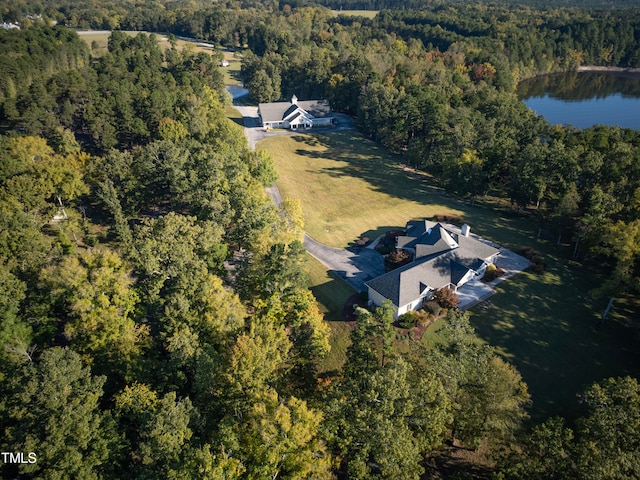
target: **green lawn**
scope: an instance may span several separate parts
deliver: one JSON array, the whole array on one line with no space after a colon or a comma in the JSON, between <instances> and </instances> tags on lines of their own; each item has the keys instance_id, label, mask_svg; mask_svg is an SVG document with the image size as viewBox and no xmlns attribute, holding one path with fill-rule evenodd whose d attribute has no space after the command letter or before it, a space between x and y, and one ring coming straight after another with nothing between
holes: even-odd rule
<instances>
[{"instance_id":1,"label":"green lawn","mask_svg":"<svg viewBox=\"0 0 640 480\"><path fill-rule=\"evenodd\" d=\"M351 324L344 322L329 322L330 332L329 341L331 348L330 353L318 365L318 374L328 373L335 374L340 372L346 360L346 356L347 350L350 344L350 340Z\"/></svg>"},{"instance_id":2,"label":"green lawn","mask_svg":"<svg viewBox=\"0 0 640 480\"><path fill-rule=\"evenodd\" d=\"M498 294L490 299L493 306L487 309L477 308L472 310L471 321L480 336L496 347L512 363L516 366L529 386L533 402L530 414L536 419L551 414L559 414L569 418L575 416L578 407L577 396L587 385L607 377L640 374L638 358L638 336L624 325L621 318L611 315L604 328L598 330L597 323L607 303L606 299L594 300L588 293L597 285L599 276L594 269L570 262L552 245L537 245L547 251L545 258L547 269L543 275L526 272L499 284Z\"/></svg>"},{"instance_id":3,"label":"green lawn","mask_svg":"<svg viewBox=\"0 0 640 480\"><path fill-rule=\"evenodd\" d=\"M420 177L399 167L398 158L352 131L274 137L261 142L258 146L272 153L279 176L278 184L283 196L301 199L307 231L319 241L337 246L343 246L363 235L373 238L387 229L401 227L412 218L429 217L437 213L451 213L461 215L474 231L509 248L532 246L543 253L548 268L542 276L526 272L501 283L489 309L476 307L472 313L472 322L483 339L494 346L519 369L532 394L531 414L538 420L541 416L562 414L570 417L578 408L577 395L589 384L609 376L640 374L637 332L624 324L629 315L614 309L604 328L599 330L595 326L607 300L594 301L589 294L601 281L596 270L567 260L571 250L570 246L557 247L555 243L536 240L536 223L511 211L508 206L494 199L481 199L473 206L447 196L425 176ZM338 345L336 357L329 360L329 370L340 364L339 357L346 350L348 331L332 323L332 341ZM422 340L428 344L438 340L433 325Z\"/></svg>"},{"instance_id":4,"label":"green lawn","mask_svg":"<svg viewBox=\"0 0 640 480\"><path fill-rule=\"evenodd\" d=\"M269 151L274 160L278 174L278 185L283 196L300 199L304 211L306 231L319 242L335 246L345 246L362 236L374 238L381 233L394 228L403 228L410 219L430 218L435 214L453 214L462 216L471 226L473 231L506 246L528 245L538 228L506 209L487 208L480 201L474 206L447 197L442 190L435 187L428 176L419 177L399 166L399 158L353 131L338 131L319 134L302 134L269 138L259 143L257 148Z\"/></svg>"},{"instance_id":5,"label":"green lawn","mask_svg":"<svg viewBox=\"0 0 640 480\"><path fill-rule=\"evenodd\" d=\"M332 321L341 321L343 308L347 300L357 292L349 285L341 279L328 272L325 266L311 256L307 255L307 271L309 278L309 287L316 298L320 307L321 312L324 314L325 320Z\"/></svg>"},{"instance_id":6,"label":"green lawn","mask_svg":"<svg viewBox=\"0 0 640 480\"><path fill-rule=\"evenodd\" d=\"M356 292L347 283L327 272L326 267L311 256L307 255L307 261L306 270L309 277L309 286L317 300L319 307L330 327L330 340L331 350L328 356L319 364L319 373L339 371L342 367L346 359L346 350L350 343L349 336L351 329L350 325L342 320L342 311L346 301Z\"/></svg>"},{"instance_id":7,"label":"green lawn","mask_svg":"<svg viewBox=\"0 0 640 480\"><path fill-rule=\"evenodd\" d=\"M335 17L340 15L351 16L360 16L368 18L373 18L380 12L376 10L331 10Z\"/></svg>"},{"instance_id":8,"label":"green lawn","mask_svg":"<svg viewBox=\"0 0 640 480\"><path fill-rule=\"evenodd\" d=\"M283 196L300 199L304 211L306 231L314 238L323 243L335 246L344 246L364 235L372 238L389 229L403 227L409 219L442 213L462 213L453 203L445 200L427 184L413 181L409 173L398 167L397 158L353 131L271 137L259 143L257 148L268 150L273 157L278 174L278 185Z\"/></svg>"},{"instance_id":9,"label":"green lawn","mask_svg":"<svg viewBox=\"0 0 640 480\"><path fill-rule=\"evenodd\" d=\"M236 57L233 52L227 51L223 51L224 57L229 63L229 67L221 67L221 71L223 75L224 83L226 85L240 85L242 82L240 77L241 63L241 58Z\"/></svg>"}]
</instances>

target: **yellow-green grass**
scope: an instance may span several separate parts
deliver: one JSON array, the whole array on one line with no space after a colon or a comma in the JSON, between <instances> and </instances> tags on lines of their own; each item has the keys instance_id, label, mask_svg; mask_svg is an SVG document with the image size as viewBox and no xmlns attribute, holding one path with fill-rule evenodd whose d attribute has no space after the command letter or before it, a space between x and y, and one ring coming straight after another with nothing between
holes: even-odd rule
<instances>
[{"instance_id":1,"label":"yellow-green grass","mask_svg":"<svg viewBox=\"0 0 640 480\"><path fill-rule=\"evenodd\" d=\"M376 10L332 10L332 13L336 16L342 15L349 16L359 16L369 18L373 18L380 12Z\"/></svg>"},{"instance_id":2,"label":"yellow-green grass","mask_svg":"<svg viewBox=\"0 0 640 480\"><path fill-rule=\"evenodd\" d=\"M227 105L225 108L225 114L227 118L243 129L244 125L243 117L238 110L231 105ZM242 129L240 134L244 135L244 131Z\"/></svg>"},{"instance_id":3,"label":"yellow-green grass","mask_svg":"<svg viewBox=\"0 0 640 480\"><path fill-rule=\"evenodd\" d=\"M511 210L507 203L489 197L477 199L474 205L459 200L434 185L433 179L405 168L401 165L402 158L377 145L355 131L332 131L271 137L258 143L258 148L268 151L274 160L278 176L277 184L283 197L298 198L303 208L306 231L315 239L326 244L339 247L345 246L363 236L373 239L385 231L405 227L408 220L432 217L437 214L459 215L471 226L472 231L509 248L530 245L537 233L537 224Z\"/></svg>"},{"instance_id":4,"label":"yellow-green grass","mask_svg":"<svg viewBox=\"0 0 640 480\"><path fill-rule=\"evenodd\" d=\"M346 360L347 350L351 342L350 335L352 328L350 323L342 322L329 322L330 330L329 341L331 349L328 355L318 363L318 374L336 374L340 372Z\"/></svg>"},{"instance_id":5,"label":"yellow-green grass","mask_svg":"<svg viewBox=\"0 0 640 480\"><path fill-rule=\"evenodd\" d=\"M324 265L312 257L307 255L306 269L309 279L309 287L316 298L321 311L324 315L325 320L330 321L339 321L343 320L342 314L343 308L347 300L352 296L357 293L353 288L344 281L328 271Z\"/></svg>"},{"instance_id":6,"label":"yellow-green grass","mask_svg":"<svg viewBox=\"0 0 640 480\"><path fill-rule=\"evenodd\" d=\"M221 71L223 75L224 85L238 85L242 84L240 76L241 64L241 59L236 57L233 52L227 51L223 51L224 59L229 62L229 66L225 67L221 67Z\"/></svg>"},{"instance_id":7,"label":"yellow-green grass","mask_svg":"<svg viewBox=\"0 0 640 480\"><path fill-rule=\"evenodd\" d=\"M491 308L476 307L472 311L471 320L482 339L497 347L499 352L519 369L532 394L531 414L535 419L558 414L569 416L578 409L577 396L587 385L607 377L630 374L636 376L640 374L637 331L626 325L630 314L623 309L638 312L626 304L617 304L602 330L595 327L607 299L594 300L589 293L604 280L597 269L570 261L571 247L536 239L537 223L510 210L509 206L494 199L483 198L473 206L447 196L426 177L419 177L398 167L399 158L363 138L355 131L337 132L274 137L261 142L258 146L272 153L279 176L278 184L283 195L301 200L308 232L321 242L342 246L364 234L372 238L385 229L403 227L408 219L447 213L460 214L474 231L509 248L517 250L521 246L532 246L543 253L547 268L543 275L526 272L499 284L498 294L490 298ZM437 325L431 325L422 341L430 345L437 341ZM349 340L338 338L340 332L335 332L334 342L344 344Z\"/></svg>"},{"instance_id":8,"label":"yellow-green grass","mask_svg":"<svg viewBox=\"0 0 640 480\"><path fill-rule=\"evenodd\" d=\"M307 134L272 137L259 143L258 148L269 151L274 160L278 174L278 186L283 196L299 199L303 208L306 231L315 239L323 243L335 246L345 246L363 236L373 238L390 229L403 227L408 220L419 217L429 217L439 213L463 213L431 192L431 187L412 181L410 173L403 171L398 165L398 158L353 131L322 134Z\"/></svg>"},{"instance_id":9,"label":"yellow-green grass","mask_svg":"<svg viewBox=\"0 0 640 480\"><path fill-rule=\"evenodd\" d=\"M99 56L104 55L107 51L108 40L112 32L104 31L78 31L80 37L91 49L94 56ZM215 49L198 46L191 42L177 39L176 48L180 50L186 48L190 48L197 52L213 53ZM170 48L170 44L167 36L163 34L155 34L159 47L163 50ZM151 34L151 32L127 31L123 32L130 36L135 36L140 33Z\"/></svg>"}]
</instances>

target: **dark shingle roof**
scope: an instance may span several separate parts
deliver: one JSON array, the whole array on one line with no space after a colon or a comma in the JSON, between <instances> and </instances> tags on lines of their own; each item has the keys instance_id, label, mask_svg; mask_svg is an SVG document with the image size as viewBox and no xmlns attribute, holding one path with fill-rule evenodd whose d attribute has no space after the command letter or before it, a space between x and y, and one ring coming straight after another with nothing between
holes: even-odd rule
<instances>
[{"instance_id":1,"label":"dark shingle roof","mask_svg":"<svg viewBox=\"0 0 640 480\"><path fill-rule=\"evenodd\" d=\"M278 122L290 115L298 109L301 109L308 113L315 118L320 118L328 116L331 111L329 102L326 100L311 100L307 101L297 101L297 105L289 102L259 103L259 111L263 122Z\"/></svg>"},{"instance_id":2,"label":"dark shingle roof","mask_svg":"<svg viewBox=\"0 0 640 480\"><path fill-rule=\"evenodd\" d=\"M292 105L287 102L278 102L274 103L259 103L259 112L263 122L267 122L282 121L286 112Z\"/></svg>"},{"instance_id":3,"label":"dark shingle roof","mask_svg":"<svg viewBox=\"0 0 640 480\"><path fill-rule=\"evenodd\" d=\"M307 112L311 115L316 118L320 118L328 116L331 112L330 105L327 100L311 100L307 101L297 101L298 106Z\"/></svg>"},{"instance_id":4,"label":"dark shingle roof","mask_svg":"<svg viewBox=\"0 0 640 480\"><path fill-rule=\"evenodd\" d=\"M445 228L440 223L425 222L410 222L407 226L407 236L398 238L398 248L416 248L416 261L378 277L365 284L386 298L390 299L398 308L418 299L422 294L426 285L434 291L450 284L458 285L471 270L476 271L481 267L486 259L498 253L498 249L485 244L473 238L457 234Z\"/></svg>"}]
</instances>

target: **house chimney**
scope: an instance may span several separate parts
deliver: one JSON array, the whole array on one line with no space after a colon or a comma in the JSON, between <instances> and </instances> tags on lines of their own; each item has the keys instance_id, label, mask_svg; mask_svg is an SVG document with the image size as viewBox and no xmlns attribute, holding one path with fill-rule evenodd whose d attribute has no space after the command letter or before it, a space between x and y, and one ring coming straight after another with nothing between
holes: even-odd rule
<instances>
[{"instance_id":1,"label":"house chimney","mask_svg":"<svg viewBox=\"0 0 640 480\"><path fill-rule=\"evenodd\" d=\"M298 98L297 98L295 94L294 94L291 99L291 103L294 105L297 105Z\"/></svg>"},{"instance_id":2,"label":"house chimney","mask_svg":"<svg viewBox=\"0 0 640 480\"><path fill-rule=\"evenodd\" d=\"M464 224L461 228L461 232L463 236L468 237L470 233L470 227L468 224Z\"/></svg>"}]
</instances>

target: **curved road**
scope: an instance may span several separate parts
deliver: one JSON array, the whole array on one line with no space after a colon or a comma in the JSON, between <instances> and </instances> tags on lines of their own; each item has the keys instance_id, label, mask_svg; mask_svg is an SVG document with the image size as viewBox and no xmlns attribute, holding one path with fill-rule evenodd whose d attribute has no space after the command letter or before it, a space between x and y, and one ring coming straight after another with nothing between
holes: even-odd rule
<instances>
[{"instance_id":1,"label":"curved road","mask_svg":"<svg viewBox=\"0 0 640 480\"><path fill-rule=\"evenodd\" d=\"M385 273L383 257L373 249L360 247L340 248L331 247L318 242L305 233L303 243L308 253L326 266L329 270L345 280L358 292L366 289L364 283L369 280ZM242 114L245 127L244 131L251 149L254 150L258 141L272 136L285 135L299 132L282 131L266 132L260 125L257 113L257 107L234 105L237 110ZM337 121L337 128L333 131L353 129L353 123L347 115L335 114ZM276 184L265 189L276 205L280 205L282 198Z\"/></svg>"}]
</instances>

